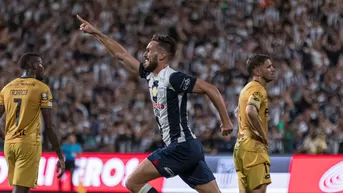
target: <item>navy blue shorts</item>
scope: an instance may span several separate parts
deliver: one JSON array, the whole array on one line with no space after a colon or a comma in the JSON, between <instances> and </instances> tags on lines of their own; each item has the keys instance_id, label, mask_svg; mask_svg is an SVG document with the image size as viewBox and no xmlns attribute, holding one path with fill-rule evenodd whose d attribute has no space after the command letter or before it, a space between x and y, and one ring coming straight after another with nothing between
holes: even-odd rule
<instances>
[{"instance_id":1,"label":"navy blue shorts","mask_svg":"<svg viewBox=\"0 0 343 193\"><path fill-rule=\"evenodd\" d=\"M196 139L188 141L181 143L174 143L164 148L160 148L158 149L148 156L148 158L153 164L157 169L161 175L167 178L173 177L179 175L182 180L186 183L192 188L198 185L205 184L215 179L214 175L207 165L204 158L204 154L202 144Z\"/></svg>"}]
</instances>

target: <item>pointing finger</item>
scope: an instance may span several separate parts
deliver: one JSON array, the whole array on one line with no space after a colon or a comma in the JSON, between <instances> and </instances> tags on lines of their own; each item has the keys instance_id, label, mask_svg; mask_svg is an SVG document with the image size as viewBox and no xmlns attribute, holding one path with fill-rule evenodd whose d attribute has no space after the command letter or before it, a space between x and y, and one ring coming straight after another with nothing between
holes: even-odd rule
<instances>
[{"instance_id":1,"label":"pointing finger","mask_svg":"<svg viewBox=\"0 0 343 193\"><path fill-rule=\"evenodd\" d=\"M83 23L86 24L89 23L78 15L77 14L77 18Z\"/></svg>"}]
</instances>

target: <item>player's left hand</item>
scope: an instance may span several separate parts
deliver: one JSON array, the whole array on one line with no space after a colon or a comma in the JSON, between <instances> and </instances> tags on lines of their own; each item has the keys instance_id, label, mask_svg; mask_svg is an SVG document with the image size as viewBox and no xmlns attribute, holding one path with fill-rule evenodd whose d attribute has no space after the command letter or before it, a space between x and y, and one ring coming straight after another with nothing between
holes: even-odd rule
<instances>
[{"instance_id":1,"label":"player's left hand","mask_svg":"<svg viewBox=\"0 0 343 193\"><path fill-rule=\"evenodd\" d=\"M230 121L230 123L224 124L221 125L221 132L223 136L226 136L232 133L233 129L233 125Z\"/></svg>"}]
</instances>

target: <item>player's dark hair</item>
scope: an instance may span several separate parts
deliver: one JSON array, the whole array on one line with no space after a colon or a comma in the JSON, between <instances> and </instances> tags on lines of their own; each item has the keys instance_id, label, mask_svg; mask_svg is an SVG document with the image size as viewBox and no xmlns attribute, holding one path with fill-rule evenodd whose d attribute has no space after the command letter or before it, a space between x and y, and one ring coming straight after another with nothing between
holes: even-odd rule
<instances>
[{"instance_id":1,"label":"player's dark hair","mask_svg":"<svg viewBox=\"0 0 343 193\"><path fill-rule=\"evenodd\" d=\"M164 50L168 52L169 56L168 57L169 61L173 59L175 55L176 51L176 41L171 36L162 34L154 34L152 38L151 37L151 41L155 41L158 42L159 46L164 49Z\"/></svg>"},{"instance_id":2,"label":"player's dark hair","mask_svg":"<svg viewBox=\"0 0 343 193\"><path fill-rule=\"evenodd\" d=\"M250 75L252 75L252 73L255 68L260 66L263 65L266 60L270 59L270 57L266 55L260 54L256 54L252 56L247 60L247 69Z\"/></svg>"},{"instance_id":3,"label":"player's dark hair","mask_svg":"<svg viewBox=\"0 0 343 193\"><path fill-rule=\"evenodd\" d=\"M40 61L38 60L42 57L40 55L36 53L28 52L21 56L21 58L19 60L19 64L21 69L25 70L33 68L33 66L36 66L34 65Z\"/></svg>"}]
</instances>

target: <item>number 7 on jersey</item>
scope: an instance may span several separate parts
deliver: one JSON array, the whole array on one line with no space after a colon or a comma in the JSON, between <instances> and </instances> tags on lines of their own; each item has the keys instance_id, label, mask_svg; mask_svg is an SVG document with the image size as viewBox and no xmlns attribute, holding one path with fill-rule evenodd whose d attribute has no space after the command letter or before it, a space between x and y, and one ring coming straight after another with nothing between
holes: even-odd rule
<instances>
[{"instance_id":1,"label":"number 7 on jersey","mask_svg":"<svg viewBox=\"0 0 343 193\"><path fill-rule=\"evenodd\" d=\"M14 98L14 102L17 103L18 103L16 109L16 126L18 126L19 121L20 111L22 100L23 99L18 98Z\"/></svg>"}]
</instances>

